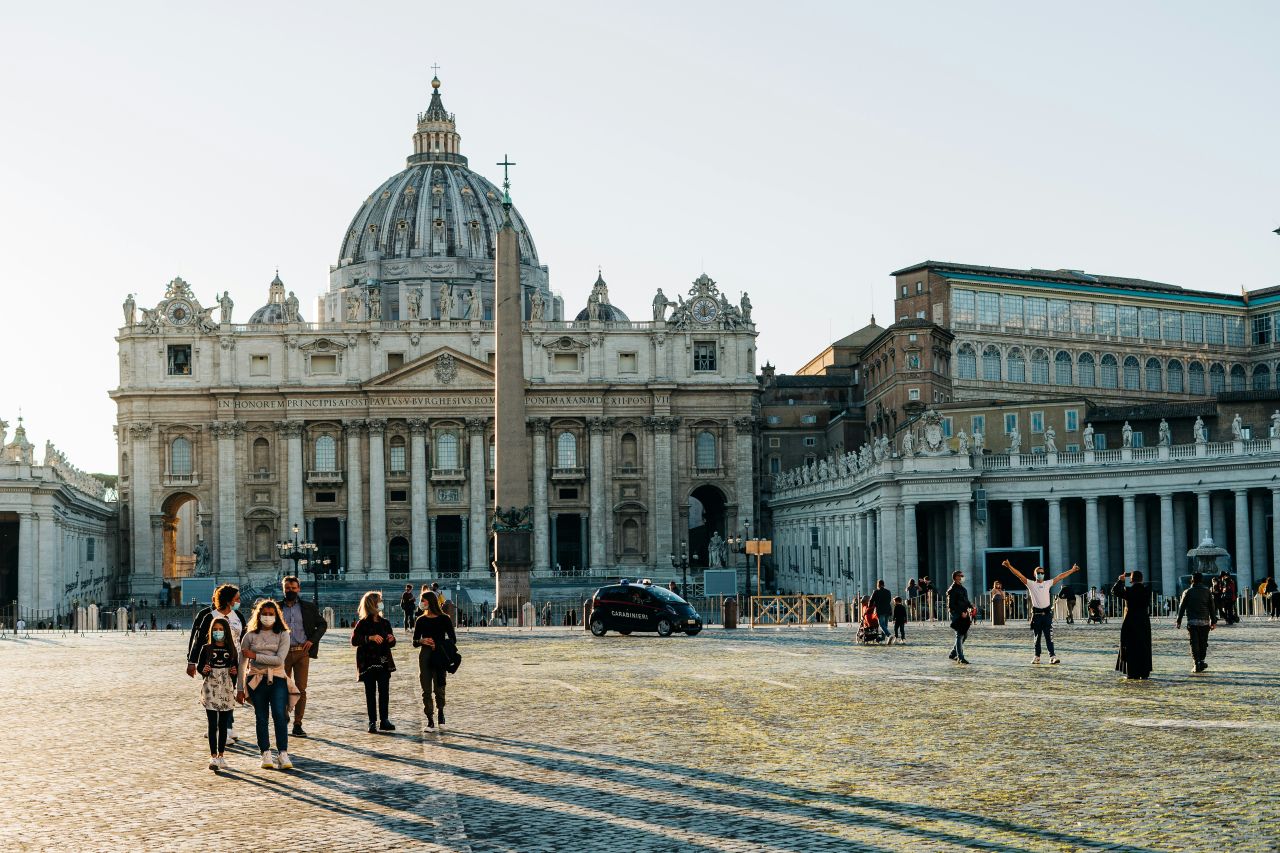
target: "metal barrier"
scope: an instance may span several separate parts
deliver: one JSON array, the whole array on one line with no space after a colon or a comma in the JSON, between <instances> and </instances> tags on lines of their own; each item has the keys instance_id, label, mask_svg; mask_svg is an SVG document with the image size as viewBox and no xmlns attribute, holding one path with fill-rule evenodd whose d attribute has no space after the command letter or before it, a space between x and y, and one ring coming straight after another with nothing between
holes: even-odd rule
<instances>
[{"instance_id":1,"label":"metal barrier","mask_svg":"<svg viewBox=\"0 0 1280 853\"><path fill-rule=\"evenodd\" d=\"M750 624L752 628L764 625L803 625L826 624L830 627L836 627L835 600L834 595L788 595L750 596Z\"/></svg>"}]
</instances>

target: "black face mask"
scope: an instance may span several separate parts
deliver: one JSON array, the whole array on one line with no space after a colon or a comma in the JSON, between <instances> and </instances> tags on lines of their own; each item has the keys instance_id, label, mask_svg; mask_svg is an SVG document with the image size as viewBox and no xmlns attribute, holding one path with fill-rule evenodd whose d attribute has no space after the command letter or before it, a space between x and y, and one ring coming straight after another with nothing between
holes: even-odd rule
<instances>
[{"instance_id":1,"label":"black face mask","mask_svg":"<svg viewBox=\"0 0 1280 853\"><path fill-rule=\"evenodd\" d=\"M284 593L284 600L291 603L298 598L298 592L290 590Z\"/></svg>"}]
</instances>

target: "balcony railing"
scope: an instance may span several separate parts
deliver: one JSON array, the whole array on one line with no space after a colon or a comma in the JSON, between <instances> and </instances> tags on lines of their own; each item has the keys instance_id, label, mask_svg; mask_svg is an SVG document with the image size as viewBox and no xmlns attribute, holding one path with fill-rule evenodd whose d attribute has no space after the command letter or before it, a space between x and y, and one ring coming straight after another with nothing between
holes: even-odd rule
<instances>
[{"instance_id":1,"label":"balcony railing","mask_svg":"<svg viewBox=\"0 0 1280 853\"><path fill-rule=\"evenodd\" d=\"M464 469L460 468L433 468L431 474L431 480L434 482L451 482L462 481L466 479Z\"/></svg>"},{"instance_id":2,"label":"balcony railing","mask_svg":"<svg viewBox=\"0 0 1280 853\"><path fill-rule=\"evenodd\" d=\"M199 474L194 472L189 474L178 474L166 473L164 476L164 486L199 485Z\"/></svg>"},{"instance_id":3,"label":"balcony railing","mask_svg":"<svg viewBox=\"0 0 1280 853\"><path fill-rule=\"evenodd\" d=\"M310 484L338 484L343 482L344 476L343 471L331 470L317 471L313 470L307 472L307 482Z\"/></svg>"},{"instance_id":4,"label":"balcony railing","mask_svg":"<svg viewBox=\"0 0 1280 853\"><path fill-rule=\"evenodd\" d=\"M275 477L274 473L270 471L257 471L252 473L250 479L256 482L267 482L274 481Z\"/></svg>"},{"instance_id":5,"label":"balcony railing","mask_svg":"<svg viewBox=\"0 0 1280 853\"><path fill-rule=\"evenodd\" d=\"M583 467L557 467L552 469L551 476L551 480L566 481L573 481L586 479L586 469Z\"/></svg>"}]
</instances>

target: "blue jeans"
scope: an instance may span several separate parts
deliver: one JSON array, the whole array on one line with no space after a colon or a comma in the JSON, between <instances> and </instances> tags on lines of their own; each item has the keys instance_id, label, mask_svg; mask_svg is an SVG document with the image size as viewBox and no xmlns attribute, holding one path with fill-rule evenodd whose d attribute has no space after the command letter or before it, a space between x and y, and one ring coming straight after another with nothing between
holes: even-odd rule
<instances>
[{"instance_id":1,"label":"blue jeans","mask_svg":"<svg viewBox=\"0 0 1280 853\"><path fill-rule=\"evenodd\" d=\"M264 676L256 688L249 690L249 698L255 709L257 746L261 753L270 750L270 740L268 730L268 714L273 721L277 750L287 751L288 747L287 705L288 701L288 689L286 679L277 677L269 683Z\"/></svg>"},{"instance_id":2,"label":"blue jeans","mask_svg":"<svg viewBox=\"0 0 1280 853\"><path fill-rule=\"evenodd\" d=\"M1051 657L1055 656L1055 652L1052 637L1052 615L1048 613L1034 613L1031 619L1031 627L1035 637L1035 654L1038 658L1041 654L1041 644L1042 636Z\"/></svg>"},{"instance_id":3,"label":"blue jeans","mask_svg":"<svg viewBox=\"0 0 1280 853\"><path fill-rule=\"evenodd\" d=\"M963 649L963 646L965 635L959 632L955 632L955 641L952 652L955 658L962 661L965 660Z\"/></svg>"},{"instance_id":4,"label":"blue jeans","mask_svg":"<svg viewBox=\"0 0 1280 853\"><path fill-rule=\"evenodd\" d=\"M882 635L886 638L890 637L889 628L889 619L887 615L881 615L877 614L879 624Z\"/></svg>"}]
</instances>

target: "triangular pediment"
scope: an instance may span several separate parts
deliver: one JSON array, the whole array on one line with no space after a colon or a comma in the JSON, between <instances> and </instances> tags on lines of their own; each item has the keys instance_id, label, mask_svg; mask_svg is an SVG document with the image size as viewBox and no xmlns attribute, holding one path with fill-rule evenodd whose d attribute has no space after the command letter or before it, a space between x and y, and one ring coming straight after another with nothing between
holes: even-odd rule
<instances>
[{"instance_id":1,"label":"triangular pediment","mask_svg":"<svg viewBox=\"0 0 1280 853\"><path fill-rule=\"evenodd\" d=\"M370 388L432 388L436 389L492 387L494 383L494 371L488 364L450 347L445 346L429 352L398 368L379 375L365 385Z\"/></svg>"}]
</instances>

